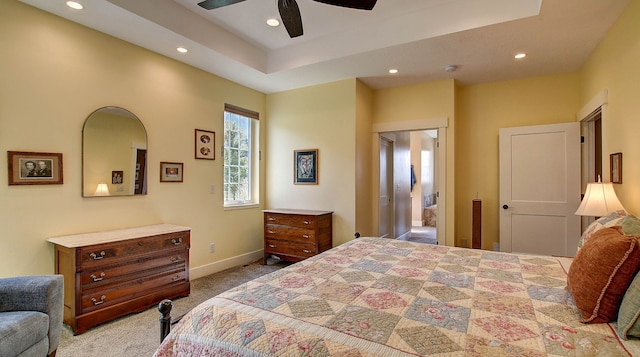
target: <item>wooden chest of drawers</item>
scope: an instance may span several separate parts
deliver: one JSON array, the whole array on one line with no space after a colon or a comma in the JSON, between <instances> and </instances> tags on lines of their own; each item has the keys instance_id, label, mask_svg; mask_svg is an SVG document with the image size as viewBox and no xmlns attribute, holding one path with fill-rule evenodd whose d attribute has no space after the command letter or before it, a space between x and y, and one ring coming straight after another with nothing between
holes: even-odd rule
<instances>
[{"instance_id":1,"label":"wooden chest of drawers","mask_svg":"<svg viewBox=\"0 0 640 357\"><path fill-rule=\"evenodd\" d=\"M268 256L273 255L283 260L294 262L300 261L329 249L332 247L332 216L333 212L329 211L279 209L277 210L264 210L264 264L266 264Z\"/></svg>"},{"instance_id":2,"label":"wooden chest of drawers","mask_svg":"<svg viewBox=\"0 0 640 357\"><path fill-rule=\"evenodd\" d=\"M69 325L76 334L84 332L89 328L106 321L134 312L142 311L164 299L168 299L190 295L189 266L190 228L172 225L163 224L136 228L49 238L48 241L55 244L55 273L64 275L64 322Z\"/></svg>"}]
</instances>

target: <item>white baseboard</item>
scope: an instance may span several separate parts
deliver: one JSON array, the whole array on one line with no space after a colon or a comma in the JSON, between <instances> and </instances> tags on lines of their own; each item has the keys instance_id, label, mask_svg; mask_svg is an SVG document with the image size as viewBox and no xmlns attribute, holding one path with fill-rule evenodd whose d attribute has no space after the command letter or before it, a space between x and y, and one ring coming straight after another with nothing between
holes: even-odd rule
<instances>
[{"instance_id":1,"label":"white baseboard","mask_svg":"<svg viewBox=\"0 0 640 357\"><path fill-rule=\"evenodd\" d=\"M264 256L263 250L256 251L208 264L189 269L190 280L196 279L231 268L242 265L254 262L263 258Z\"/></svg>"},{"instance_id":2,"label":"white baseboard","mask_svg":"<svg viewBox=\"0 0 640 357\"><path fill-rule=\"evenodd\" d=\"M421 220L417 220L419 221L412 221L412 226L415 227L422 227L423 225L423 221Z\"/></svg>"}]
</instances>

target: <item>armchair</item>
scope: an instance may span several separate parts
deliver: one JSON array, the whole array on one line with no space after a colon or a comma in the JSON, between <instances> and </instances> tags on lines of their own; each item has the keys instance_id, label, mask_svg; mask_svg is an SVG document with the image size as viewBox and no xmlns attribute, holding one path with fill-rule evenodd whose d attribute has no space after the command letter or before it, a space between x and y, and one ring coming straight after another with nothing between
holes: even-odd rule
<instances>
[{"instance_id":1,"label":"armchair","mask_svg":"<svg viewBox=\"0 0 640 357\"><path fill-rule=\"evenodd\" d=\"M7 278L0 279L0 356L35 356L40 357L47 356L54 357L59 343L63 320L63 275L42 275L40 276L31 276Z\"/></svg>"}]
</instances>

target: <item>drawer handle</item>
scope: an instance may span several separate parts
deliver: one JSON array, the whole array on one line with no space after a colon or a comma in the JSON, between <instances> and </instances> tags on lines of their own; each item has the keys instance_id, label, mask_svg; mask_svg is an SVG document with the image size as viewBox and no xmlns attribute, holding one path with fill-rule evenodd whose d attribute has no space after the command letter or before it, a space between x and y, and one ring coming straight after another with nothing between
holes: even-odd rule
<instances>
[{"instance_id":1,"label":"drawer handle","mask_svg":"<svg viewBox=\"0 0 640 357\"><path fill-rule=\"evenodd\" d=\"M90 278L95 282L97 282L103 280L103 279L105 275L105 273L103 272L101 272L100 277L97 277L93 274L90 275Z\"/></svg>"},{"instance_id":2,"label":"drawer handle","mask_svg":"<svg viewBox=\"0 0 640 357\"><path fill-rule=\"evenodd\" d=\"M105 302L106 296L104 295L102 295L99 301L94 298L91 298L91 300L94 305L95 306L103 304Z\"/></svg>"},{"instance_id":3,"label":"drawer handle","mask_svg":"<svg viewBox=\"0 0 640 357\"><path fill-rule=\"evenodd\" d=\"M268 221L273 221L271 222L276 221L276 218L270 217L269 216Z\"/></svg>"},{"instance_id":4,"label":"drawer handle","mask_svg":"<svg viewBox=\"0 0 640 357\"><path fill-rule=\"evenodd\" d=\"M180 280L181 278L181 276L180 275L177 275L171 279L174 281L174 282Z\"/></svg>"},{"instance_id":5,"label":"drawer handle","mask_svg":"<svg viewBox=\"0 0 640 357\"><path fill-rule=\"evenodd\" d=\"M275 248L277 246L273 244L269 244L270 249L271 248Z\"/></svg>"},{"instance_id":6,"label":"drawer handle","mask_svg":"<svg viewBox=\"0 0 640 357\"><path fill-rule=\"evenodd\" d=\"M306 239L309 239L310 237L311 236L307 234L303 234L302 237Z\"/></svg>"},{"instance_id":7,"label":"drawer handle","mask_svg":"<svg viewBox=\"0 0 640 357\"><path fill-rule=\"evenodd\" d=\"M308 220L304 220L303 222L305 225L309 225L312 223Z\"/></svg>"},{"instance_id":8,"label":"drawer handle","mask_svg":"<svg viewBox=\"0 0 640 357\"><path fill-rule=\"evenodd\" d=\"M271 234L275 234L276 232L272 230L268 230L268 233Z\"/></svg>"},{"instance_id":9,"label":"drawer handle","mask_svg":"<svg viewBox=\"0 0 640 357\"><path fill-rule=\"evenodd\" d=\"M180 257L178 256L174 256L176 257L172 257L170 258L171 262L175 262L180 260Z\"/></svg>"},{"instance_id":10,"label":"drawer handle","mask_svg":"<svg viewBox=\"0 0 640 357\"><path fill-rule=\"evenodd\" d=\"M92 259L97 260L103 259L106 253L103 251L101 251L98 256L96 253L91 253L90 256Z\"/></svg>"},{"instance_id":11,"label":"drawer handle","mask_svg":"<svg viewBox=\"0 0 640 357\"><path fill-rule=\"evenodd\" d=\"M303 252L309 254L307 253L311 253L311 251L306 249L303 249Z\"/></svg>"},{"instance_id":12,"label":"drawer handle","mask_svg":"<svg viewBox=\"0 0 640 357\"><path fill-rule=\"evenodd\" d=\"M182 242L182 238L178 238L177 241L175 238L171 240L172 244L175 245L180 245Z\"/></svg>"}]
</instances>

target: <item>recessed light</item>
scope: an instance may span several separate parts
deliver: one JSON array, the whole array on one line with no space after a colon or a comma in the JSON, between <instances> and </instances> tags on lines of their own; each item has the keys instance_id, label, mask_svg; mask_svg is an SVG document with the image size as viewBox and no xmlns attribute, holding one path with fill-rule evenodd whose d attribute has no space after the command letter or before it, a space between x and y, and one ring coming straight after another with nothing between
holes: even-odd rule
<instances>
[{"instance_id":1,"label":"recessed light","mask_svg":"<svg viewBox=\"0 0 640 357\"><path fill-rule=\"evenodd\" d=\"M444 70L447 72L453 72L457 70L457 66L455 65L448 65L444 67Z\"/></svg>"},{"instance_id":2,"label":"recessed light","mask_svg":"<svg viewBox=\"0 0 640 357\"><path fill-rule=\"evenodd\" d=\"M271 18L266 21L267 25L272 26L270 27L275 27L279 26L280 23L279 20L278 20L274 18Z\"/></svg>"},{"instance_id":3,"label":"recessed light","mask_svg":"<svg viewBox=\"0 0 640 357\"><path fill-rule=\"evenodd\" d=\"M85 7L80 3L75 1L67 1L66 4L69 7L73 9L80 10L81 10Z\"/></svg>"},{"instance_id":4,"label":"recessed light","mask_svg":"<svg viewBox=\"0 0 640 357\"><path fill-rule=\"evenodd\" d=\"M399 72L398 69L389 69L388 73L389 72L391 74L397 74Z\"/></svg>"},{"instance_id":5,"label":"recessed light","mask_svg":"<svg viewBox=\"0 0 640 357\"><path fill-rule=\"evenodd\" d=\"M188 49L184 47L177 47L177 51L181 53L187 53L188 51Z\"/></svg>"},{"instance_id":6,"label":"recessed light","mask_svg":"<svg viewBox=\"0 0 640 357\"><path fill-rule=\"evenodd\" d=\"M516 60L517 59L522 59L526 57L526 53L519 53L514 56Z\"/></svg>"}]
</instances>

